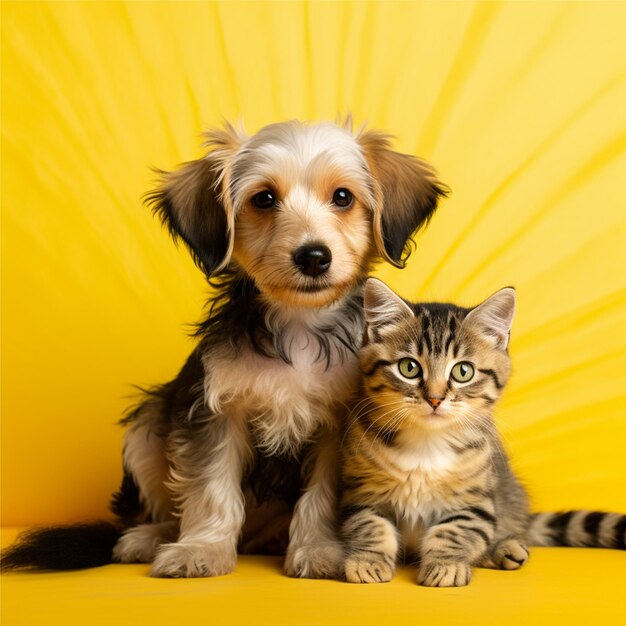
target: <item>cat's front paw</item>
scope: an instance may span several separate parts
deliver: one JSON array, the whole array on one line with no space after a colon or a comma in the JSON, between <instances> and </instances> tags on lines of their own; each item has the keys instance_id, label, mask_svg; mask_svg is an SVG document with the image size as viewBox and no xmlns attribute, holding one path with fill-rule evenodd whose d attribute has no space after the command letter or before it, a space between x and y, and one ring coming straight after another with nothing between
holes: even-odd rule
<instances>
[{"instance_id":1,"label":"cat's front paw","mask_svg":"<svg viewBox=\"0 0 626 626\"><path fill-rule=\"evenodd\" d=\"M353 583L376 583L389 582L393 577L395 569L392 563L391 566L386 560L379 555L370 552L354 553L346 559L344 565L344 572L346 581Z\"/></svg>"},{"instance_id":2,"label":"cat's front paw","mask_svg":"<svg viewBox=\"0 0 626 626\"><path fill-rule=\"evenodd\" d=\"M471 579L471 568L469 564L462 562L438 562L434 563L423 563L420 568L417 581L420 585L432 587L455 587L467 585Z\"/></svg>"},{"instance_id":3,"label":"cat's front paw","mask_svg":"<svg viewBox=\"0 0 626 626\"><path fill-rule=\"evenodd\" d=\"M232 541L224 541L217 543L190 543L184 542L165 544L158 549L151 571L151 576L158 577L183 578L210 577L224 575L232 572L236 564L236 550Z\"/></svg>"},{"instance_id":4,"label":"cat's front paw","mask_svg":"<svg viewBox=\"0 0 626 626\"><path fill-rule=\"evenodd\" d=\"M343 557L343 550L341 544L330 541L313 545L305 545L297 547L289 546L286 557L284 568L285 574L291 577L322 579L337 579L340 574Z\"/></svg>"},{"instance_id":5,"label":"cat's front paw","mask_svg":"<svg viewBox=\"0 0 626 626\"><path fill-rule=\"evenodd\" d=\"M513 570L518 569L528 561L529 556L529 552L526 546L521 542L516 539L507 539L498 544L491 557L494 567L498 569L509 570Z\"/></svg>"}]
</instances>

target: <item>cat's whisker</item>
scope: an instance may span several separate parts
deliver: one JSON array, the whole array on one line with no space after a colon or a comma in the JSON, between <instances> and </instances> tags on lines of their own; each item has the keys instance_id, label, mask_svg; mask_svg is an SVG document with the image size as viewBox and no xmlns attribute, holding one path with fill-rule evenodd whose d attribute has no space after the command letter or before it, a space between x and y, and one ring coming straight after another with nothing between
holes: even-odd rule
<instances>
[{"instance_id":1,"label":"cat's whisker","mask_svg":"<svg viewBox=\"0 0 626 626\"><path fill-rule=\"evenodd\" d=\"M389 432L394 432L402 423L406 417L408 410L404 409L399 409L396 416L395 415L385 429ZM373 439L370 442L370 452L371 452L377 440Z\"/></svg>"},{"instance_id":2,"label":"cat's whisker","mask_svg":"<svg viewBox=\"0 0 626 626\"><path fill-rule=\"evenodd\" d=\"M363 439L368 433L371 429L378 425L378 423L384 421L387 416L397 412L398 410L397 405L403 403L400 401L394 401L382 405L386 408L390 407L395 407L383 413L378 415L374 420L369 420L370 422L368 426L364 431L362 436L358 443L357 448L359 446ZM359 419L363 414L362 414L355 419Z\"/></svg>"},{"instance_id":3,"label":"cat's whisker","mask_svg":"<svg viewBox=\"0 0 626 626\"><path fill-rule=\"evenodd\" d=\"M375 420L370 420L370 424L364 431L362 435L357 444L356 449L358 450L363 440L371 429L375 427L380 421L384 420L387 415L394 413L397 409L391 409L379 416Z\"/></svg>"},{"instance_id":4,"label":"cat's whisker","mask_svg":"<svg viewBox=\"0 0 626 626\"><path fill-rule=\"evenodd\" d=\"M361 401L348 415L349 420L354 414L354 419L349 423L348 428L354 425L359 418L363 416L364 412L370 412L378 408L383 409L392 406L397 406L398 404L402 404L402 401L396 400L387 402L383 404L379 404L373 401L368 399L370 403Z\"/></svg>"}]
</instances>

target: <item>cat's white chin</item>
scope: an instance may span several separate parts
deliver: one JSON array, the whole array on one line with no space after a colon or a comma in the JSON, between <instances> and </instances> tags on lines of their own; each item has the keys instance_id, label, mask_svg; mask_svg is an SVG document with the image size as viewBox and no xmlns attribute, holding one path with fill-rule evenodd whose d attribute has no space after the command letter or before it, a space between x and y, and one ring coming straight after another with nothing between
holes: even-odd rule
<instances>
[{"instance_id":1,"label":"cat's white chin","mask_svg":"<svg viewBox=\"0 0 626 626\"><path fill-rule=\"evenodd\" d=\"M446 418L450 416L449 410L445 407L440 405L440 406L436 408L432 408L428 406L423 407L422 414L423 418L429 418L433 419L440 418Z\"/></svg>"},{"instance_id":2,"label":"cat's white chin","mask_svg":"<svg viewBox=\"0 0 626 626\"><path fill-rule=\"evenodd\" d=\"M425 403L421 404L414 403L408 413L408 421L404 424L410 425L418 430L434 431L449 428L454 420L454 413L450 411L447 407L438 406L435 410L429 405Z\"/></svg>"},{"instance_id":3,"label":"cat's white chin","mask_svg":"<svg viewBox=\"0 0 626 626\"><path fill-rule=\"evenodd\" d=\"M451 417L446 411L431 411L424 410L420 415L420 424L427 428L435 430L437 429L446 428L450 427Z\"/></svg>"}]
</instances>

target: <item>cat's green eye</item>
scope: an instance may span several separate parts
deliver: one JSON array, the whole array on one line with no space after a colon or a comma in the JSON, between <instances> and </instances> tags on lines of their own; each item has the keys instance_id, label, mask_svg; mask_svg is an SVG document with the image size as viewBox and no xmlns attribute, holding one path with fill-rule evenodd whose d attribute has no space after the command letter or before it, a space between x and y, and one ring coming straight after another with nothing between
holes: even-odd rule
<instances>
[{"instance_id":1,"label":"cat's green eye","mask_svg":"<svg viewBox=\"0 0 626 626\"><path fill-rule=\"evenodd\" d=\"M474 368L472 364L468 362L460 362L455 364L451 371L451 376L454 380L458 382L463 383L470 381L474 376L475 372Z\"/></svg>"},{"instance_id":2,"label":"cat's green eye","mask_svg":"<svg viewBox=\"0 0 626 626\"><path fill-rule=\"evenodd\" d=\"M414 379L422 374L422 369L419 363L415 359L409 358L402 358L398 363L398 368L401 374L405 377L410 379Z\"/></svg>"}]
</instances>

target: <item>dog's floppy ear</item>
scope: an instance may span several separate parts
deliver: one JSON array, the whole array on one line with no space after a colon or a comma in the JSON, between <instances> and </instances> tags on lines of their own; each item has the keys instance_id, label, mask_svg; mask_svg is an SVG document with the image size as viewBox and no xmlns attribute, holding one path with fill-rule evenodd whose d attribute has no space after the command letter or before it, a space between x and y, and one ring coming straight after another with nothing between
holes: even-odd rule
<instances>
[{"instance_id":1,"label":"dog's floppy ear","mask_svg":"<svg viewBox=\"0 0 626 626\"><path fill-rule=\"evenodd\" d=\"M434 169L427 163L415 157L393 151L388 136L377 131L364 131L357 137L373 177L375 202L373 220L374 238L379 255L397 267L403 268L412 250L412 234L429 220L436 208L440 197L448 194L448 188L437 180Z\"/></svg>"},{"instance_id":2,"label":"dog's floppy ear","mask_svg":"<svg viewBox=\"0 0 626 626\"><path fill-rule=\"evenodd\" d=\"M146 194L145 201L168 229L175 241L182 239L188 247L195 262L208 276L216 275L228 265L232 253L234 232L234 214L228 191L232 159L244 140L243 134L227 124L225 130L208 132L206 144L210 150L203 158L183 164L178 170L170 172L159 171L159 186L153 191Z\"/></svg>"}]
</instances>

